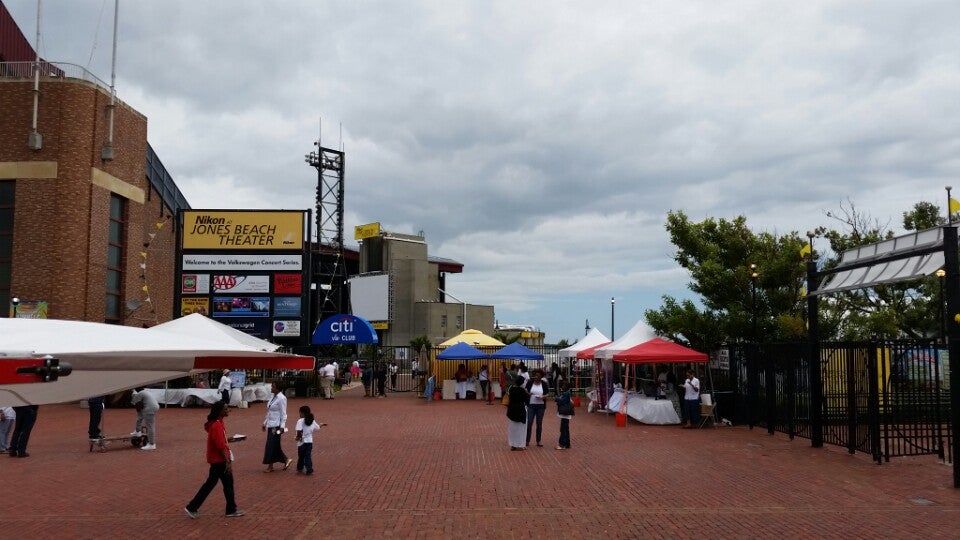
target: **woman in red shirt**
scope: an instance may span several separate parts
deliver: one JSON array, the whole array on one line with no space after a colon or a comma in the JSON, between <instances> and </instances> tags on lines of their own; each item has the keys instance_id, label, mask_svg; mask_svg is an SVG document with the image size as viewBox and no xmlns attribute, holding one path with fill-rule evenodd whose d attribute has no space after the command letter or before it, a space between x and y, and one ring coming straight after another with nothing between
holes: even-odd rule
<instances>
[{"instance_id":1,"label":"woman in red shirt","mask_svg":"<svg viewBox=\"0 0 960 540\"><path fill-rule=\"evenodd\" d=\"M228 446L223 419L229 414L229 409L224 402L219 401L213 404L204 427L207 432L206 457L209 464L209 472L208 477L195 496L185 507L185 512L191 518L196 520L199 516L199 508L218 482L222 483L226 504L226 517L238 517L245 514L242 510L237 509L234 496L234 490L232 470L232 454Z\"/></svg>"}]
</instances>

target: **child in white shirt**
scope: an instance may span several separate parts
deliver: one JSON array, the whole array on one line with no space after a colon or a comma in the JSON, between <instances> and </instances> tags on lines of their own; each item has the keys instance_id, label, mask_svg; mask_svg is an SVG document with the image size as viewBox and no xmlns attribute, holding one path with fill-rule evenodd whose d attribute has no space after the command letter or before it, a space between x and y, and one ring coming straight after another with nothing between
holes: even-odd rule
<instances>
[{"instance_id":1,"label":"child in white shirt","mask_svg":"<svg viewBox=\"0 0 960 540\"><path fill-rule=\"evenodd\" d=\"M300 407L299 412L299 418L296 425L296 436L298 456L297 465L297 474L313 475L312 451L313 443L313 433L321 427L327 425L324 423L317 423L309 407L305 405Z\"/></svg>"}]
</instances>

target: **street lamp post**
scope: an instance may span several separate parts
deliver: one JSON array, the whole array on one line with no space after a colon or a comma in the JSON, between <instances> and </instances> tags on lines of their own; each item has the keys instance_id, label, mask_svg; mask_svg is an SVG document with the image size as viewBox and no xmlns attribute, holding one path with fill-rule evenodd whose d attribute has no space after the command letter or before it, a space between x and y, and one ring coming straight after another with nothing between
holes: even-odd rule
<instances>
[{"instance_id":1,"label":"street lamp post","mask_svg":"<svg viewBox=\"0 0 960 540\"><path fill-rule=\"evenodd\" d=\"M611 334L610 339L613 340L615 339L614 323L615 319L615 298L611 296L610 304L611 302Z\"/></svg>"},{"instance_id":2,"label":"street lamp post","mask_svg":"<svg viewBox=\"0 0 960 540\"><path fill-rule=\"evenodd\" d=\"M944 186L947 193L947 217L948 225L952 225L951 197L952 186Z\"/></svg>"},{"instance_id":3,"label":"street lamp post","mask_svg":"<svg viewBox=\"0 0 960 540\"><path fill-rule=\"evenodd\" d=\"M754 342L757 341L756 308L756 287L757 279L759 275L757 271L757 265L752 263L751 262L750 267L751 272L750 276L751 284L751 299L752 303L751 312L751 337Z\"/></svg>"},{"instance_id":4,"label":"street lamp post","mask_svg":"<svg viewBox=\"0 0 960 540\"><path fill-rule=\"evenodd\" d=\"M935 274L937 276L939 284L938 311L938 318L939 322L938 326L939 330L939 337L938 341L945 344L946 334L946 328L944 298L944 279L946 274L945 270L941 268L936 271Z\"/></svg>"},{"instance_id":5,"label":"street lamp post","mask_svg":"<svg viewBox=\"0 0 960 540\"><path fill-rule=\"evenodd\" d=\"M13 318L18 318L18 306L21 300L17 297L13 297L11 301L13 308Z\"/></svg>"}]
</instances>

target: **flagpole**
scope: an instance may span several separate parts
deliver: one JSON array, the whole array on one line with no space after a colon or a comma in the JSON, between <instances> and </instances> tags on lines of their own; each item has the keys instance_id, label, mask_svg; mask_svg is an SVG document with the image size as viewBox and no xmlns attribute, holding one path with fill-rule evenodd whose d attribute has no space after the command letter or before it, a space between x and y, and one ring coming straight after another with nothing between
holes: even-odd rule
<instances>
[{"instance_id":1,"label":"flagpole","mask_svg":"<svg viewBox=\"0 0 960 540\"><path fill-rule=\"evenodd\" d=\"M951 202L952 200L950 194L951 194L952 186L945 186L947 194L947 217L948 225L952 225L952 221Z\"/></svg>"}]
</instances>

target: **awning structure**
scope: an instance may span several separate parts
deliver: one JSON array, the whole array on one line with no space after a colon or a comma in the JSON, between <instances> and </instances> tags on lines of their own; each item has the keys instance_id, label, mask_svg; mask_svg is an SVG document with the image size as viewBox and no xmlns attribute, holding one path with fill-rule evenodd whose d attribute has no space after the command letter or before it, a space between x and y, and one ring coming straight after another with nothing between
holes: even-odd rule
<instances>
[{"instance_id":1,"label":"awning structure","mask_svg":"<svg viewBox=\"0 0 960 540\"><path fill-rule=\"evenodd\" d=\"M884 241L857 247L846 251L841 256L841 261L824 280L818 288L809 294L816 295L872 287L878 285L905 281L932 274L944 265L942 248L943 244L943 229L938 227L908 234Z\"/></svg>"},{"instance_id":2,"label":"awning structure","mask_svg":"<svg viewBox=\"0 0 960 540\"><path fill-rule=\"evenodd\" d=\"M578 358L580 352L589 349L593 349L610 343L612 341L596 328L592 328L586 335L575 344L558 351L559 358L563 359L570 358ZM584 356L584 358L593 358L592 353L588 356Z\"/></svg>"}]
</instances>

